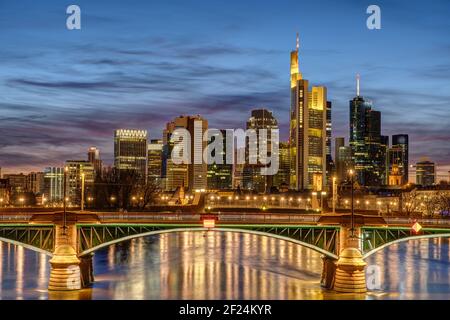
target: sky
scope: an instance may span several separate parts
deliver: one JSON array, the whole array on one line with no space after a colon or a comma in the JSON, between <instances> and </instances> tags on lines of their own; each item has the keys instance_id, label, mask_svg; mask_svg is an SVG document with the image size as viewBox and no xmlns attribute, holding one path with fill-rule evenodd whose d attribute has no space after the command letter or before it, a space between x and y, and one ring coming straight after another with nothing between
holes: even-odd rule
<instances>
[{"instance_id":1,"label":"sky","mask_svg":"<svg viewBox=\"0 0 450 320\"><path fill-rule=\"evenodd\" d=\"M279 122L282 139L287 139L290 101L289 76L289 52L294 49L296 33L300 34L300 70L312 85L325 85L328 89L328 98L333 104L333 136L348 136L349 102L355 94L355 74L361 73L361 95L373 102L373 108L382 112L382 134L410 134L410 162L414 163L425 156L437 163L443 179L450 167L450 55L450 0L419 1L385 0L302 1L211 0L91 1L79 0L63 1L0 0L0 165L3 173L40 170L48 166L61 166L66 159L84 159L89 146L99 146L104 162L111 165L113 157L113 130L120 128L148 129L150 139L161 138L165 123L182 114L200 114L209 121L209 127L222 129L245 128L245 122L254 108L266 108L273 111ZM67 30L66 25L66 7L76 3L81 9L81 30ZM366 7L376 3L381 9L381 30L368 30Z\"/></svg>"}]
</instances>

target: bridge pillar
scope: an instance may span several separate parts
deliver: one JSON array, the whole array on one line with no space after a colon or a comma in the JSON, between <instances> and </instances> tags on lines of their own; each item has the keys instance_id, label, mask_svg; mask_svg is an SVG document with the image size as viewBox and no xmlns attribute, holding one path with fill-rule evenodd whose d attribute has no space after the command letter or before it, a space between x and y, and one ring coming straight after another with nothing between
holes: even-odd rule
<instances>
[{"instance_id":1,"label":"bridge pillar","mask_svg":"<svg viewBox=\"0 0 450 320\"><path fill-rule=\"evenodd\" d=\"M80 261L77 256L76 249L76 229L75 225L69 225L64 233L62 229L59 225L56 225L55 235L55 248L52 259L50 261L51 269L48 289L54 291L64 291L77 290L81 289L81 284Z\"/></svg>"},{"instance_id":2,"label":"bridge pillar","mask_svg":"<svg viewBox=\"0 0 450 320\"><path fill-rule=\"evenodd\" d=\"M336 270L336 260L330 257L324 255L322 256L323 266L321 280L321 286L327 289L332 289L334 285L335 276Z\"/></svg>"},{"instance_id":3,"label":"bridge pillar","mask_svg":"<svg viewBox=\"0 0 450 320\"><path fill-rule=\"evenodd\" d=\"M88 287L94 282L93 263L93 253L82 256L78 258L80 259L81 282L83 288Z\"/></svg>"},{"instance_id":4,"label":"bridge pillar","mask_svg":"<svg viewBox=\"0 0 450 320\"><path fill-rule=\"evenodd\" d=\"M366 293L366 285L365 270L366 262L362 259L362 255L360 247L360 228L356 228L354 237L351 237L351 230L346 226L341 226L340 235L340 249L339 258L336 264L336 271L334 285L334 290L338 292L347 293Z\"/></svg>"}]
</instances>

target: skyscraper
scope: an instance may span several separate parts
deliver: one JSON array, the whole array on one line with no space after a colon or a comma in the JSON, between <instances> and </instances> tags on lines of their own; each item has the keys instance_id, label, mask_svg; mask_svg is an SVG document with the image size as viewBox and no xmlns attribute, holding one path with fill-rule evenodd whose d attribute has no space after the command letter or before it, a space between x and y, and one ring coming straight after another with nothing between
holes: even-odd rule
<instances>
[{"instance_id":1,"label":"skyscraper","mask_svg":"<svg viewBox=\"0 0 450 320\"><path fill-rule=\"evenodd\" d=\"M162 160L163 144L162 140L152 139L148 145L148 182L152 183L159 187L162 187L162 175L163 177L162 169L163 171Z\"/></svg>"},{"instance_id":2,"label":"skyscraper","mask_svg":"<svg viewBox=\"0 0 450 320\"><path fill-rule=\"evenodd\" d=\"M332 151L332 105L331 101L327 101L326 118L326 179L327 185L331 185L331 181L333 174L335 170L335 163L336 159L335 158L333 162Z\"/></svg>"},{"instance_id":3,"label":"skyscraper","mask_svg":"<svg viewBox=\"0 0 450 320\"><path fill-rule=\"evenodd\" d=\"M195 154L202 157L207 142L203 140L203 136L208 127L208 122L199 115L194 116L179 116L167 124L163 134L163 166L165 170L166 190L174 190L180 186L188 187L190 191L201 190L207 189L207 164L202 159L196 163ZM184 129L188 131L191 137L189 146L190 150L190 164L177 164L172 161L172 153L175 143L171 141L172 136L177 133L176 129Z\"/></svg>"},{"instance_id":4,"label":"skyscraper","mask_svg":"<svg viewBox=\"0 0 450 320\"><path fill-rule=\"evenodd\" d=\"M134 171L137 175L139 181L145 181L147 174L147 130L120 129L115 131L114 140L114 167L119 170L119 174L123 171Z\"/></svg>"},{"instance_id":5,"label":"skyscraper","mask_svg":"<svg viewBox=\"0 0 450 320\"><path fill-rule=\"evenodd\" d=\"M227 141L226 130L220 130L223 140L222 139L223 149L223 154L219 155L216 155L215 152L211 155L215 158L221 158L222 163L212 163L212 161L208 161L207 185L209 189L217 190L232 189L233 177L233 164L226 164ZM212 134L214 140L215 140L219 132Z\"/></svg>"},{"instance_id":6,"label":"skyscraper","mask_svg":"<svg viewBox=\"0 0 450 320\"><path fill-rule=\"evenodd\" d=\"M283 184L285 184L288 188L290 179L289 173L290 171L289 152L289 144L286 142L280 142L279 145L279 168L278 172L273 178L273 185L279 188Z\"/></svg>"},{"instance_id":7,"label":"skyscraper","mask_svg":"<svg viewBox=\"0 0 450 320\"><path fill-rule=\"evenodd\" d=\"M60 167L48 167L44 169L44 193L48 203L58 203L63 201L64 183L64 168Z\"/></svg>"},{"instance_id":8,"label":"skyscraper","mask_svg":"<svg viewBox=\"0 0 450 320\"><path fill-rule=\"evenodd\" d=\"M416 163L416 184L423 186L431 186L435 184L436 182L436 172L435 163L428 160L422 160Z\"/></svg>"},{"instance_id":9,"label":"skyscraper","mask_svg":"<svg viewBox=\"0 0 450 320\"><path fill-rule=\"evenodd\" d=\"M273 182L273 176L269 175L261 175L261 169L267 165L260 164L258 155L261 146L259 145L260 139L260 130L264 129L267 130L267 156L271 158L272 143L278 143L278 141L272 141L271 130L278 129L278 123L272 112L265 109L255 109L251 111L251 117L247 120L246 130L252 129L256 131L257 144L255 149L258 151L256 155L249 154L250 147L249 144L253 142L251 141L246 142L246 164L244 165L243 180L244 188L261 192L269 191ZM258 164L251 164L256 163Z\"/></svg>"},{"instance_id":10,"label":"skyscraper","mask_svg":"<svg viewBox=\"0 0 450 320\"><path fill-rule=\"evenodd\" d=\"M297 34L297 45L296 50L291 52L291 97L290 120L290 163L291 188L298 190L312 189L317 190L321 190L326 182L326 127L327 91L325 87L312 87L310 91L308 80L303 79L302 75L299 69L298 55L299 49L299 39Z\"/></svg>"},{"instance_id":11,"label":"skyscraper","mask_svg":"<svg viewBox=\"0 0 450 320\"><path fill-rule=\"evenodd\" d=\"M397 160L397 164L399 168L399 171L402 176L402 185L408 183L409 179L409 135L405 134L392 135L392 148L396 148L398 156L396 160Z\"/></svg>"},{"instance_id":12,"label":"skyscraper","mask_svg":"<svg viewBox=\"0 0 450 320\"><path fill-rule=\"evenodd\" d=\"M68 170L66 179L67 187L67 197L69 198L69 202L76 205L80 205L81 203L82 186L83 174L84 176L84 188L85 196L92 193L94 182L94 167L92 163L88 161L84 160L66 160L66 166Z\"/></svg>"},{"instance_id":13,"label":"skyscraper","mask_svg":"<svg viewBox=\"0 0 450 320\"><path fill-rule=\"evenodd\" d=\"M352 160L356 175L356 179L360 185L369 186L378 186L386 184L386 154L382 146L381 129L381 113L372 109L372 104L366 101L360 94L360 83L359 75L357 75L357 94L350 102L350 145L352 152Z\"/></svg>"},{"instance_id":14,"label":"skyscraper","mask_svg":"<svg viewBox=\"0 0 450 320\"><path fill-rule=\"evenodd\" d=\"M102 174L102 162L100 158L100 151L97 147L93 146L88 149L88 161L93 165L94 169L94 177Z\"/></svg>"}]
</instances>

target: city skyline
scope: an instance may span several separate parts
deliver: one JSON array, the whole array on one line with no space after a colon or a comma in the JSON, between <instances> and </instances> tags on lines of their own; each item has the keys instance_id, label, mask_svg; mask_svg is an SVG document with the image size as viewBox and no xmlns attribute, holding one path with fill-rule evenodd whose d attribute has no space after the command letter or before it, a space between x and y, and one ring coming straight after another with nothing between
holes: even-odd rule
<instances>
[{"instance_id":1,"label":"city skyline","mask_svg":"<svg viewBox=\"0 0 450 320\"><path fill-rule=\"evenodd\" d=\"M156 36L149 26L157 20L124 23L127 31L145 29L143 36L114 35L114 20L137 12L118 12L115 1L106 11L101 6L78 1L87 16L78 35L61 28L49 35L46 29L59 23L58 7L47 4L34 8L44 13L38 18L31 13L35 4L27 3L27 10L18 11L15 4L0 4L1 28L11 31L0 35L4 48L0 53L6 67L0 73L0 89L3 93L1 130L2 136L0 164L4 173L36 171L48 166L58 165L69 159L84 157L87 148L92 145L99 147L105 164L112 164L113 147L112 138L114 129L131 128L149 130L149 139L160 139L165 122L181 114L200 114L210 122L210 127L219 129L244 127L245 119L252 109L265 108L272 110L279 121L282 141L287 139L289 127L289 53L295 45L295 31L300 32L300 66L305 77L328 88L328 98L333 104L333 137L344 136L348 143L348 102L356 94L354 75L359 72L362 76L361 93L382 113L383 131L386 135L401 133L410 134L410 163L415 163L424 155L437 163L440 174L445 177L450 167L450 146L444 145L450 138L445 116L450 99L446 90L446 71L449 67L448 45L439 40L439 23L447 23L436 7L445 6L443 2L432 3L433 21L426 13L412 28L428 25L416 35L424 42L414 43L415 49L399 63L399 50L407 48L405 41L394 41L392 34L384 35L383 28L405 32L405 26L394 21L400 13L400 6L380 1L383 8L383 27L376 35L365 27L365 14L357 15L358 6L337 8L330 3L326 15L334 14L357 18L359 22L338 21L342 34L332 35L316 28L317 24L297 10L298 15L288 14L286 22L262 36L251 27L256 12L267 15L270 8L265 6L248 15L248 19L227 19L227 23L237 20L235 27L218 24L200 40L203 30L185 30L172 27ZM46 16L50 21L32 32L38 39L27 38L27 24L22 25L27 18L32 21ZM413 3L400 15L404 19L418 12L418 3ZM23 43L17 44L17 35L25 36L22 41L28 41L29 52L17 52ZM357 41L365 41L359 56L352 53ZM433 56L434 69L426 64L425 52ZM224 14L229 18L229 10L249 4L233 4ZM288 3L283 2L276 8L285 11ZM194 25L204 27L205 20L200 19ZM381 46L393 45L391 54ZM385 59L375 60L371 50ZM44 67L51 60L55 62L47 71ZM174 13L180 24L187 22ZM306 9L314 9L314 4L307 4ZM5 16L9 9L17 13ZM330 27L331 21L324 21L324 26ZM420 85L414 80L421 74ZM169 10L162 4L158 10ZM123 50L123 40L129 45ZM218 11L221 5L212 5Z\"/></svg>"}]
</instances>

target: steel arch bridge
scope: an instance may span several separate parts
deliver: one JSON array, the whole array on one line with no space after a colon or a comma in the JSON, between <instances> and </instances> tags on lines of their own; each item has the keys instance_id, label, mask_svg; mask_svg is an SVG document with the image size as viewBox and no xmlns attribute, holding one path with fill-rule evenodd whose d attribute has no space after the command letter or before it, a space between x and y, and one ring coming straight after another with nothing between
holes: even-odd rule
<instances>
[{"instance_id":1,"label":"steel arch bridge","mask_svg":"<svg viewBox=\"0 0 450 320\"><path fill-rule=\"evenodd\" d=\"M299 225L265 224L221 224L214 228L205 228L200 224L133 224L121 223L119 224L80 224L76 225L77 241L77 252L79 256L87 255L115 243L145 236L174 232L197 231L211 231L247 233L271 237L295 243L307 247L333 259L338 259L339 247L340 226ZM450 229L440 228L423 228L419 234L413 234L410 228L402 227L378 227L361 227L361 247L364 259L389 245L405 241L427 238L437 238L450 237ZM51 224L6 224L0 226L0 241L11 243L51 256L55 248L56 236L55 225Z\"/></svg>"}]
</instances>

